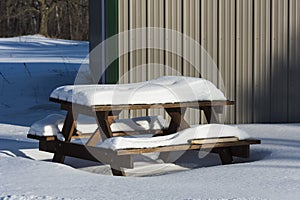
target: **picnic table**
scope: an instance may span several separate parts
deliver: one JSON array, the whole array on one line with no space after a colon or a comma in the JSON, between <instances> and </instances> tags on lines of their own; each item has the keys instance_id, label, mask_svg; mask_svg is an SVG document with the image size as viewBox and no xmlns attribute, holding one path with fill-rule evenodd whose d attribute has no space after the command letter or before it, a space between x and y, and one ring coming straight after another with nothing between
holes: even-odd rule
<instances>
[{"instance_id":1,"label":"picnic table","mask_svg":"<svg viewBox=\"0 0 300 200\"><path fill-rule=\"evenodd\" d=\"M213 153L218 153L223 164L230 164L233 160L232 156L244 157L245 158L249 157L249 149L251 144L260 144L259 140L250 139L244 140L239 140L235 137L213 138L193 140L186 144L163 146L148 148L117 149L115 150L97 146L98 142L121 135L121 133L114 133L111 129L111 125L123 110L134 110L163 108L170 117L170 123L168 128L159 132L155 132L154 136L160 136L172 134L182 130L190 128L189 123L184 119L184 115L187 108L194 108L204 112L208 123L219 123L218 113L222 112L224 106L234 105L234 101L224 100L188 101L184 102L160 103L140 104L142 103L132 104L90 105L85 105L69 100L51 96L50 101L60 104L62 110L66 110L67 112L62 131L65 141L60 140L55 136L40 136L28 134L28 138L39 139L39 149L43 151L54 153L53 162L64 163L65 156L69 156L99 162L110 165L113 175L121 176L125 176L124 168L133 168L133 155L154 152L161 152L160 156L163 160L168 161L168 152L205 149L210 149ZM86 144L81 144L73 143L71 140L82 136L76 135L76 122L79 114L97 117L98 129L93 133L89 135Z\"/></svg>"}]
</instances>

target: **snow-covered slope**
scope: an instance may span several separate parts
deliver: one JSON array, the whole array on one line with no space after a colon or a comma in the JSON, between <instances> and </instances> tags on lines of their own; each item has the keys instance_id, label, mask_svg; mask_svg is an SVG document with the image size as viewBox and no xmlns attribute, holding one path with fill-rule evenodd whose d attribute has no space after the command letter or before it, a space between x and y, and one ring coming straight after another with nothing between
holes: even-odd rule
<instances>
[{"instance_id":1,"label":"snow-covered slope","mask_svg":"<svg viewBox=\"0 0 300 200\"><path fill-rule=\"evenodd\" d=\"M0 107L1 111L0 120L2 122L13 123L23 125L29 125L40 118L35 115L28 117L28 113L32 112L43 112L45 116L53 111L51 110L59 108L55 105L48 102L50 93L57 87L68 84L73 84L78 70L88 53L88 42L82 42L50 39L40 36L23 36L14 38L0 38Z\"/></svg>"}]
</instances>

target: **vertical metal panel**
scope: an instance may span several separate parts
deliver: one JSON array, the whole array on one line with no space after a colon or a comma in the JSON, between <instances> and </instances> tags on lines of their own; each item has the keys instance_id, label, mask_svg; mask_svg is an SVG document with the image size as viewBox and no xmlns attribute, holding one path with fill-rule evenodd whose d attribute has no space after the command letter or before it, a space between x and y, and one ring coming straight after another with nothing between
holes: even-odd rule
<instances>
[{"instance_id":1,"label":"vertical metal panel","mask_svg":"<svg viewBox=\"0 0 300 200\"><path fill-rule=\"evenodd\" d=\"M272 50L271 83L271 110L272 122L280 122L287 121L288 95L288 59L287 53L288 51L288 0L273 0L272 5Z\"/></svg>"},{"instance_id":2,"label":"vertical metal panel","mask_svg":"<svg viewBox=\"0 0 300 200\"><path fill-rule=\"evenodd\" d=\"M147 74L144 72L147 72L146 59L147 55L146 54L146 49L140 49L143 45L146 46L147 39L145 30L143 31L139 28L146 28L147 19L146 10L146 0L130 0L130 14L129 12L130 19L129 30L133 32L130 35L130 45L131 53L130 51L129 76L129 80L131 83L145 81L147 78ZM135 111L130 113L131 117L146 115L146 111Z\"/></svg>"},{"instance_id":3,"label":"vertical metal panel","mask_svg":"<svg viewBox=\"0 0 300 200\"><path fill-rule=\"evenodd\" d=\"M162 50L154 49L148 49L148 62L147 60L148 71L147 80L150 80L156 78L165 74L164 59L164 53ZM150 1L148 0L147 10L148 16L147 15L148 21L148 27L153 27L162 28L164 27L165 15L165 10L164 1L158 0L154 0ZM149 44L153 44L157 43L164 44L165 39L164 36L157 33L149 32L148 35L148 42ZM147 113L150 115L164 115L164 113L162 109L152 109Z\"/></svg>"},{"instance_id":4,"label":"vertical metal panel","mask_svg":"<svg viewBox=\"0 0 300 200\"><path fill-rule=\"evenodd\" d=\"M235 84L236 80L235 73L235 54L236 50L235 41L235 28L236 24L235 21L236 17L235 8L235 0L227 0L225 1L220 1L219 8L219 48L218 46L219 54L219 66L218 66L222 76L222 80L219 81L219 83L223 81L225 88L225 96L229 99L235 100ZM226 110L225 123L235 123L235 106L231 106Z\"/></svg>"},{"instance_id":5,"label":"vertical metal panel","mask_svg":"<svg viewBox=\"0 0 300 200\"><path fill-rule=\"evenodd\" d=\"M119 23L118 20L118 8L119 4L118 0L106 0L104 6L105 4L105 19L106 17L105 24L105 38L109 38L117 34L118 34ZM119 76L119 60L118 58L111 63L110 63L105 72L105 83L112 84L114 84L118 82ZM118 43L116 42L115 44L110 46L106 48L110 49L106 51L106 55L109 52L113 53L111 54L117 55L119 50L118 49Z\"/></svg>"},{"instance_id":6,"label":"vertical metal panel","mask_svg":"<svg viewBox=\"0 0 300 200\"><path fill-rule=\"evenodd\" d=\"M185 76L200 77L200 71L195 67L200 65L200 61L199 59L200 55L196 55L196 52L199 54L199 48L197 52L196 49L198 43L200 43L200 1L196 0L192 0L188 1L184 1L183 6L183 31L182 29L184 35L189 37L192 40L183 39L183 55L182 68L183 66L182 74ZM185 116L189 123L194 124L199 123L200 119L200 114L198 110L188 109ZM197 62L196 60L197 57Z\"/></svg>"},{"instance_id":7,"label":"vertical metal panel","mask_svg":"<svg viewBox=\"0 0 300 200\"><path fill-rule=\"evenodd\" d=\"M191 9L191 7L193 0L189 1L184 1L183 6L183 34L192 38L194 33L192 32L191 27L193 27L194 26L192 18L194 18L194 16L190 16L194 13L194 9ZM187 75L190 74L192 66L191 66L189 62L190 62L192 58L191 53L191 44L187 43L189 42L185 40L183 40L183 50L184 58L186 58L187 60L184 59L183 62L183 75Z\"/></svg>"},{"instance_id":8,"label":"vertical metal panel","mask_svg":"<svg viewBox=\"0 0 300 200\"><path fill-rule=\"evenodd\" d=\"M195 34L194 38L197 43L197 45L200 45L201 43L201 1L199 0L195 0L195 20L194 26L195 28ZM195 53L195 64L196 69L197 69L195 73L195 77L201 77L200 64L201 63L200 60L201 56L197 54L196 53L197 52L201 52L201 48L200 46L196 46Z\"/></svg>"},{"instance_id":9,"label":"vertical metal panel","mask_svg":"<svg viewBox=\"0 0 300 200\"><path fill-rule=\"evenodd\" d=\"M138 47L140 48L142 46L146 46L147 42L146 26L147 22L147 18L146 5L147 1L145 0L139 0L136 5L136 9L137 13L136 20L137 28L140 28L140 31L136 34L137 38L136 42L138 43ZM146 54L146 49L139 49L137 51L136 58L136 65L137 67L136 71L137 75L135 81L135 82L139 82L144 81L147 79L147 73L146 59L147 55Z\"/></svg>"},{"instance_id":10,"label":"vertical metal panel","mask_svg":"<svg viewBox=\"0 0 300 200\"><path fill-rule=\"evenodd\" d=\"M290 18L289 27L289 55L289 75L288 73L289 79L289 99L288 104L289 108L288 115L289 119L287 120L290 122L299 122L300 118L300 103L299 105L300 99L300 80L299 76L300 72L300 56L299 58L300 50L300 2L297 0L291 0L290 3L289 14L290 12L289 20Z\"/></svg>"},{"instance_id":11,"label":"vertical metal panel","mask_svg":"<svg viewBox=\"0 0 300 200\"><path fill-rule=\"evenodd\" d=\"M129 0L129 10L130 8L129 17L129 30L130 30L132 34L130 34L130 50L129 73L129 82L135 82L136 77L137 75L134 70L133 70L136 65L136 57L135 53L137 53L131 50L136 48L136 39L137 41L136 34L136 23L137 17L136 4L138 0Z\"/></svg>"},{"instance_id":12,"label":"vertical metal panel","mask_svg":"<svg viewBox=\"0 0 300 200\"><path fill-rule=\"evenodd\" d=\"M119 0L119 32L121 33L129 30L129 0ZM128 71L129 69L129 55L127 54L123 54L125 55L119 55L121 56L119 60L119 82L122 83L128 83L129 79ZM125 36L121 37L119 37L119 52L126 52L128 51L125 51L129 49L129 38L125 38Z\"/></svg>"},{"instance_id":13,"label":"vertical metal panel","mask_svg":"<svg viewBox=\"0 0 300 200\"><path fill-rule=\"evenodd\" d=\"M129 67L129 56L130 55L126 54L123 55L123 53L128 51L129 49L129 38L126 38L123 34L122 37L119 37L119 83L128 83L129 79L129 73L128 75ZM129 27L129 0L119 0L119 31L120 33L128 31ZM129 112L127 111L123 111L120 116L120 118L128 118L129 116Z\"/></svg>"},{"instance_id":14,"label":"vertical metal panel","mask_svg":"<svg viewBox=\"0 0 300 200\"><path fill-rule=\"evenodd\" d=\"M253 41L252 37L253 31L252 23L253 15L253 8L252 10L253 0L238 0L236 6L237 14L236 18L237 22L237 28L236 32L237 36L236 63L236 71L237 75L236 80L236 95L237 123L248 123L252 121L252 80L253 76L252 71L252 61Z\"/></svg>"},{"instance_id":15,"label":"vertical metal panel","mask_svg":"<svg viewBox=\"0 0 300 200\"><path fill-rule=\"evenodd\" d=\"M148 1L147 8L148 17L147 15L148 23L148 27L152 27L163 28L164 26L165 14L164 5L164 1L158 0L151 0L153 1ZM164 67L158 67L160 63L161 64L164 64L164 52L160 50L154 49L148 49L148 63L154 63L159 64L157 65L150 65L152 66L148 68L147 74L148 73L147 79L150 80L159 76L165 75L164 74ZM163 44L165 40L164 36L161 35L157 33L149 32L148 35L148 43L155 44L153 43L158 43Z\"/></svg>"},{"instance_id":16,"label":"vertical metal panel","mask_svg":"<svg viewBox=\"0 0 300 200\"><path fill-rule=\"evenodd\" d=\"M172 12L172 6L173 0L165 0L165 28L168 29L172 29L172 20L174 12L173 14ZM171 52L165 52L165 67L166 65L165 74L168 75L172 75L172 56ZM166 49L172 49L172 34L168 32L167 32L165 36L165 43Z\"/></svg>"},{"instance_id":17,"label":"vertical metal panel","mask_svg":"<svg viewBox=\"0 0 300 200\"><path fill-rule=\"evenodd\" d=\"M101 42L105 40L105 33L103 30L105 29L105 25L103 15L104 15L103 8L104 0L97 1L95 0L91 0L89 5L90 15L90 24L94 24L90 27L90 41L89 45L90 51L90 59L89 57L90 64L90 68L92 72L93 76L93 83L97 83L99 81L99 77L97 76L101 75L104 70L103 60L99 60L99 55L101 55L104 53L98 48L96 48Z\"/></svg>"},{"instance_id":18,"label":"vertical metal panel","mask_svg":"<svg viewBox=\"0 0 300 200\"><path fill-rule=\"evenodd\" d=\"M254 122L266 122L270 121L270 95L270 82L271 78L270 74L271 64L271 53L270 49L271 45L271 1L269 0L262 1L258 0L255 0L254 15L254 25L255 23L254 32L254 78L254 107Z\"/></svg>"},{"instance_id":19,"label":"vertical metal panel","mask_svg":"<svg viewBox=\"0 0 300 200\"><path fill-rule=\"evenodd\" d=\"M165 5L164 1L160 0L156 0L155 5L155 10L157 10L157 14L155 17L155 27L161 27L165 28L165 17L166 19L165 12ZM156 49L154 58L155 63L161 64L165 64L165 55L163 51L161 50L157 51ZM165 36L159 35L161 34L156 33L155 41L159 41L160 44L164 44L165 42ZM156 68L154 72L155 72L155 76L159 76L164 75L165 71L163 68Z\"/></svg>"},{"instance_id":20,"label":"vertical metal panel","mask_svg":"<svg viewBox=\"0 0 300 200\"><path fill-rule=\"evenodd\" d=\"M184 1L182 7L183 5L183 34L187 36L192 37L194 34L191 29L194 25L193 15L194 13L194 9L190 9L194 1L190 0L191 1ZM183 41L183 60L182 64L183 69L182 74L185 76L190 75L192 76L191 72L193 71L192 68L193 67L190 63L192 60L192 46L185 38ZM185 114L185 119L191 123L195 123L191 120L193 119L190 108L188 109Z\"/></svg>"},{"instance_id":21,"label":"vertical metal panel","mask_svg":"<svg viewBox=\"0 0 300 200\"><path fill-rule=\"evenodd\" d=\"M165 3L165 27L167 31L165 38L165 43L167 51L168 50L177 49L181 49L182 44L181 39L176 34L172 34L172 32L167 30L172 30L177 31L181 33L182 29L182 1L178 0L166 0ZM180 75L182 74L181 55L176 55L172 52L166 51L165 54L165 75Z\"/></svg>"},{"instance_id":22,"label":"vertical metal panel","mask_svg":"<svg viewBox=\"0 0 300 200\"><path fill-rule=\"evenodd\" d=\"M214 62L215 63L217 63L218 57L218 37L217 39L218 31L218 13L217 15L218 7L217 0L203 0L201 3L201 44L205 49L208 53L208 54ZM211 60L205 56L204 56L202 60L201 61L201 76L213 82L216 86L218 83L217 77L214 73L214 72Z\"/></svg>"},{"instance_id":23,"label":"vertical metal panel","mask_svg":"<svg viewBox=\"0 0 300 200\"><path fill-rule=\"evenodd\" d=\"M200 21L201 25L200 30L201 28L201 44L205 51L206 52L201 52L201 56L200 65L201 69L200 71L202 77L211 81L217 86L218 84L218 80L216 72L214 66L218 61L218 24L218 0L201 0L201 17ZM201 121L203 122L207 121L203 115Z\"/></svg>"},{"instance_id":24,"label":"vertical metal panel","mask_svg":"<svg viewBox=\"0 0 300 200\"><path fill-rule=\"evenodd\" d=\"M120 35L119 36L119 83L123 78L123 74L128 70L124 69L124 64L126 63L124 57L124 55L122 55L122 51L123 53L126 45L125 43L126 43L124 36ZM118 6L119 12L118 10L119 18L119 26L118 28L120 33L126 31L126 28L124 27L125 23L123 15L124 17L125 15L125 4L126 0L119 0L119 8Z\"/></svg>"},{"instance_id":25,"label":"vertical metal panel","mask_svg":"<svg viewBox=\"0 0 300 200\"><path fill-rule=\"evenodd\" d=\"M153 62L154 64L154 49L148 49L147 55L148 65L147 75L147 80L150 80L154 78L154 68L152 64ZM150 27L154 27L155 25L155 19L154 19L156 14L155 11L154 6L154 2L156 1L148 1L147 9L148 17L147 25ZM149 32L148 35L147 41L149 45L150 45L154 44L155 40L155 36L153 32Z\"/></svg>"},{"instance_id":26,"label":"vertical metal panel","mask_svg":"<svg viewBox=\"0 0 300 200\"><path fill-rule=\"evenodd\" d=\"M173 3L172 10L175 16L176 16L172 22L172 30L174 30L178 33L181 33L182 31L182 21L183 15L182 10L183 4L182 0L173 0ZM172 62L173 66L171 67L175 68L176 74L176 75L181 74L182 74L182 59L181 55L173 55L172 58ZM182 52L182 37L181 37L178 35L175 36L177 37L172 37L173 48L178 50L176 51L178 52ZM174 72L173 75L175 75Z\"/></svg>"}]
</instances>

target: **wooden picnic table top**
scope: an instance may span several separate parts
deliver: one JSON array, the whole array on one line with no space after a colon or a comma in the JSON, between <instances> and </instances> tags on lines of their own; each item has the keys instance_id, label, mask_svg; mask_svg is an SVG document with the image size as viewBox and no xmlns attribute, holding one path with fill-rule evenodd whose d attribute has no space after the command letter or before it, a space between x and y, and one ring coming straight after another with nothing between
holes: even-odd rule
<instances>
[{"instance_id":1,"label":"wooden picnic table top","mask_svg":"<svg viewBox=\"0 0 300 200\"><path fill-rule=\"evenodd\" d=\"M209 107L216 107L228 105L234 105L234 101L227 100L223 101L217 100L219 101L204 101L182 102L168 103L146 104L137 104L109 105L91 105L93 106L83 105L78 104L68 101L66 101L54 98L50 98L49 100L56 103L60 103L62 105L62 109L67 109L71 106L74 108L78 109L83 112L82 109L88 111L109 111L130 110L146 109L165 108L165 109L172 108L183 108L188 107L192 108Z\"/></svg>"}]
</instances>

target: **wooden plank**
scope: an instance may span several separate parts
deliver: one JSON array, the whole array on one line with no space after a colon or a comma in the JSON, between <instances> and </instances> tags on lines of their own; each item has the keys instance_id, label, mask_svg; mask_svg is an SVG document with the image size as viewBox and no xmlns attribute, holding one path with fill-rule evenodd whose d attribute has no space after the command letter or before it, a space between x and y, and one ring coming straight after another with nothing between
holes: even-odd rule
<instances>
[{"instance_id":1,"label":"wooden plank","mask_svg":"<svg viewBox=\"0 0 300 200\"><path fill-rule=\"evenodd\" d=\"M213 143L228 142L232 142L239 141L239 138L237 137L222 137L218 138L204 138L194 139L187 141L191 144L202 144Z\"/></svg>"},{"instance_id":2,"label":"wooden plank","mask_svg":"<svg viewBox=\"0 0 300 200\"><path fill-rule=\"evenodd\" d=\"M205 149L209 149L227 147L242 146L254 144L260 144L260 140L239 140L241 141L234 142L214 143L208 144L192 145L188 144L180 145L174 145L159 147L152 148L138 149L129 149L117 150L117 155L130 155L146 153L161 152L179 151L194 150Z\"/></svg>"},{"instance_id":3,"label":"wooden plank","mask_svg":"<svg viewBox=\"0 0 300 200\"><path fill-rule=\"evenodd\" d=\"M57 140L57 137L55 136L38 136L30 134L27 134L27 138L39 140L44 141L52 141Z\"/></svg>"},{"instance_id":4,"label":"wooden plank","mask_svg":"<svg viewBox=\"0 0 300 200\"><path fill-rule=\"evenodd\" d=\"M129 110L140 109L159 108L157 109L166 108L170 108L187 107L196 108L212 106L217 106L234 105L234 101L209 101L187 102L180 102L161 104L146 104L124 105L102 105L88 106L80 105L73 103L61 100L51 98L50 100L53 102L59 103L61 104L63 109L68 110L71 108L75 108L76 111L82 114L90 115L94 116L95 115L95 111L116 111Z\"/></svg>"},{"instance_id":5,"label":"wooden plank","mask_svg":"<svg viewBox=\"0 0 300 200\"><path fill-rule=\"evenodd\" d=\"M133 168L133 161L132 157L127 155L122 156L115 154L117 153L111 150L98 147L94 147L71 143L59 141L58 140L56 141L40 141L40 150L52 153L56 153L58 151L58 147L60 147L64 156L69 156L92 161L97 162L99 162L105 164L110 164L111 166L115 168L120 167L129 168Z\"/></svg>"},{"instance_id":6,"label":"wooden plank","mask_svg":"<svg viewBox=\"0 0 300 200\"><path fill-rule=\"evenodd\" d=\"M120 110L133 110L137 109L164 108L176 108L180 107L182 108L186 107L197 108L203 107L216 106L233 105L235 103L231 101L201 101L199 102L187 102L177 103L157 104L143 104L137 105L139 104L133 105L123 105L103 106L93 106L93 109L96 111L101 111Z\"/></svg>"},{"instance_id":7,"label":"wooden plank","mask_svg":"<svg viewBox=\"0 0 300 200\"><path fill-rule=\"evenodd\" d=\"M154 136L158 136L163 135L165 134L167 130L147 130L143 131L127 131L113 132L113 136L115 137L120 136L126 136L135 135L150 134Z\"/></svg>"},{"instance_id":8,"label":"wooden plank","mask_svg":"<svg viewBox=\"0 0 300 200\"><path fill-rule=\"evenodd\" d=\"M101 135L101 130L100 132L99 127L89 138L89 139L86 144L88 146L96 146L102 138L106 138L102 136Z\"/></svg>"}]
</instances>

